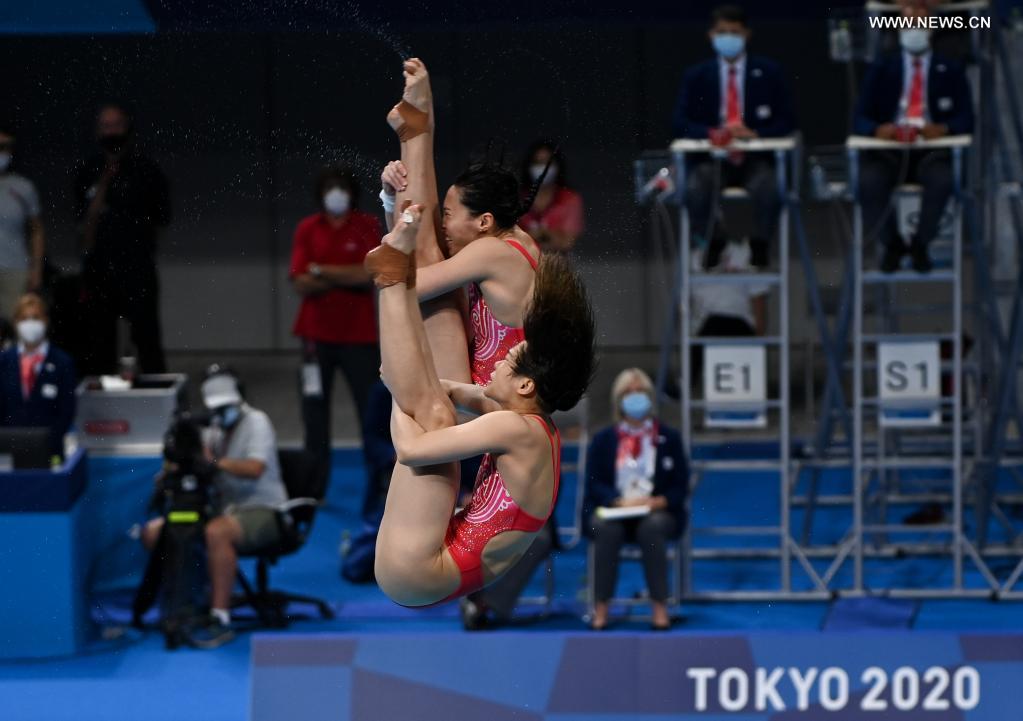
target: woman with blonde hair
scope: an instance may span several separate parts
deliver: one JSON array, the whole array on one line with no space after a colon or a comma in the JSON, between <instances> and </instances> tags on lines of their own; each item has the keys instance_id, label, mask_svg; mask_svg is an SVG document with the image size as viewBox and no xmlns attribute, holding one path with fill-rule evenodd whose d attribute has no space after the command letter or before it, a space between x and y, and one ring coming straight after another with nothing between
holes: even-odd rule
<instances>
[{"instance_id":1,"label":"woman with blonde hair","mask_svg":"<svg viewBox=\"0 0 1023 721\"><path fill-rule=\"evenodd\" d=\"M595 580L596 599L591 626L595 630L604 630L608 625L609 603L616 584L620 549L625 542L636 543L640 548L652 609L652 629L667 630L671 624L666 603L668 595L667 543L680 536L685 526L685 500L688 489L688 470L680 433L658 422L654 406L655 392L651 378L641 369L629 368L619 373L612 385L611 398L616 423L594 434L587 456L587 476L583 512L584 530L595 545ZM636 516L619 520L605 520L597 510L601 508L636 508Z\"/></svg>"}]
</instances>

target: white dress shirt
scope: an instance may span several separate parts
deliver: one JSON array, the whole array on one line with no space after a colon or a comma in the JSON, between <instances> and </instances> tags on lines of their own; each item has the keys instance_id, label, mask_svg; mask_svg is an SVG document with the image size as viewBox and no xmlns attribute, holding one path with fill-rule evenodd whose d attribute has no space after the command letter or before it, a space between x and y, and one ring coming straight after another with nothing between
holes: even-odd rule
<instances>
[{"instance_id":1,"label":"white dress shirt","mask_svg":"<svg viewBox=\"0 0 1023 721\"><path fill-rule=\"evenodd\" d=\"M744 118L744 87L746 57L745 52L731 63L721 56L718 57L721 102L720 107L720 116L722 127L727 119L727 94L729 74L729 68L734 66L738 100L738 105L740 118Z\"/></svg>"}]
</instances>

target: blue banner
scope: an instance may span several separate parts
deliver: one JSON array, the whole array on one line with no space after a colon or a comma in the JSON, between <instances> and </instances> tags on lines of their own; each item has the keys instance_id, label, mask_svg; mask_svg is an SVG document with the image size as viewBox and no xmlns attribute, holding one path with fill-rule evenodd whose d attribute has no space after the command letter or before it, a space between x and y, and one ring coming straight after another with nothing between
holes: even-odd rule
<instances>
[{"instance_id":1,"label":"blue banner","mask_svg":"<svg viewBox=\"0 0 1023 721\"><path fill-rule=\"evenodd\" d=\"M965 634L930 632L786 633L766 632L746 634L502 633L471 635L466 633L284 636L257 635L253 639L251 721L301 718L305 721L366 721L384 719L431 721L470 719L534 721L738 719L742 721L800 719L1006 720L1022 718L1017 692L1023 677L1023 634Z\"/></svg>"}]
</instances>

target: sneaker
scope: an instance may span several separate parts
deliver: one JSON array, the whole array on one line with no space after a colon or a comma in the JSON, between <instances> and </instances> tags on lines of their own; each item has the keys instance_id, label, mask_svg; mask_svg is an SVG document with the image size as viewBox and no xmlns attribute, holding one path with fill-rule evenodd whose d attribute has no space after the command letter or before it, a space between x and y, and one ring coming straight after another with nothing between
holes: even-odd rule
<instances>
[{"instance_id":1,"label":"sneaker","mask_svg":"<svg viewBox=\"0 0 1023 721\"><path fill-rule=\"evenodd\" d=\"M888 274L896 272L899 268L904 251L902 245L894 243L885 246L884 253L880 263L880 270L884 273Z\"/></svg>"},{"instance_id":2,"label":"sneaker","mask_svg":"<svg viewBox=\"0 0 1023 721\"><path fill-rule=\"evenodd\" d=\"M923 506L903 518L903 523L907 525L933 525L942 523L945 519L943 507L939 504L935 503L931 503Z\"/></svg>"},{"instance_id":3,"label":"sneaker","mask_svg":"<svg viewBox=\"0 0 1023 721\"><path fill-rule=\"evenodd\" d=\"M910 246L910 251L912 266L915 271L922 274L927 273L932 269L933 265L929 255L927 245L915 242Z\"/></svg>"},{"instance_id":4,"label":"sneaker","mask_svg":"<svg viewBox=\"0 0 1023 721\"><path fill-rule=\"evenodd\" d=\"M718 267L721 262L722 255L730 241L719 224L714 230L714 233L708 242L704 258L704 266L702 270L705 272L711 271Z\"/></svg>"},{"instance_id":5,"label":"sneaker","mask_svg":"<svg viewBox=\"0 0 1023 721\"><path fill-rule=\"evenodd\" d=\"M229 642L235 637L235 633L231 628L214 618L209 618L206 623L195 626L187 633L188 643L195 648L206 649L212 649L217 648Z\"/></svg>"},{"instance_id":6,"label":"sneaker","mask_svg":"<svg viewBox=\"0 0 1023 721\"><path fill-rule=\"evenodd\" d=\"M769 244L767 240L760 238L751 237L749 240L749 245L751 253L750 260L751 265L760 270L767 269L770 263L769 252Z\"/></svg>"},{"instance_id":7,"label":"sneaker","mask_svg":"<svg viewBox=\"0 0 1023 721\"><path fill-rule=\"evenodd\" d=\"M459 603L460 613L463 626L466 631L478 631L487 628L487 619L484 607L471 600L467 597L463 597Z\"/></svg>"}]
</instances>

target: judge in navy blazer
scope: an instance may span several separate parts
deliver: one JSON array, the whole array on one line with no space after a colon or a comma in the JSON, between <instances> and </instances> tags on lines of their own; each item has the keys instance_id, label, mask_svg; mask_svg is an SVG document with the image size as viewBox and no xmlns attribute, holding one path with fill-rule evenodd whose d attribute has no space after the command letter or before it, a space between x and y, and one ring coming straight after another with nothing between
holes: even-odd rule
<instances>
[{"instance_id":1,"label":"judge in navy blazer","mask_svg":"<svg viewBox=\"0 0 1023 721\"><path fill-rule=\"evenodd\" d=\"M796 130L792 94L781 65L764 57L749 55L746 59L743 78L743 123L759 137L784 137L790 135ZM721 115L721 94L720 59L715 57L688 68L684 75L674 110L672 128L675 138L689 138L706 140L711 129L723 126Z\"/></svg>"},{"instance_id":2,"label":"judge in navy blazer","mask_svg":"<svg viewBox=\"0 0 1023 721\"><path fill-rule=\"evenodd\" d=\"M795 129L793 96L784 73L778 64L768 59L746 54L746 44L751 34L742 8L723 4L712 11L709 37L717 57L689 68L684 76L674 111L672 128L676 138L707 139L713 129L727 129L735 139L790 136ZM711 215L716 206L715 187L743 186L749 193L754 205L754 226L750 242L753 266L768 266L770 241L774 234L782 203L771 154L749 153L742 157L734 153L720 163L720 182L716 182L714 165L707 155L690 157L686 187L686 204L696 242L707 241ZM724 238L723 228L711 233L717 238Z\"/></svg>"},{"instance_id":3,"label":"judge in navy blazer","mask_svg":"<svg viewBox=\"0 0 1023 721\"><path fill-rule=\"evenodd\" d=\"M596 433L587 452L587 471L583 510L584 531L593 543L595 600L592 627L600 630L607 626L610 600L614 592L621 545L627 541L635 542L640 548L651 605L653 627L661 631L670 625L666 602L668 597L667 543L683 534L686 520L685 502L688 489L688 469L681 438L678 432L659 423L653 409L654 389L649 376L637 367L620 372L612 385L611 399L617 423ZM619 520L607 519L597 512L599 507L643 510L645 515Z\"/></svg>"},{"instance_id":4,"label":"judge in navy blazer","mask_svg":"<svg viewBox=\"0 0 1023 721\"><path fill-rule=\"evenodd\" d=\"M0 425L17 427L48 427L50 431L50 446L52 455L63 456L63 440L73 421L76 401L75 396L76 376L73 361L67 353L49 343L45 336L48 319L45 304L39 296L29 293L20 298L13 317L18 334L18 343L0 353ZM30 380L23 377L22 359L27 353L36 356L25 369L30 370ZM26 380L32 383L26 397L24 389Z\"/></svg>"},{"instance_id":5,"label":"judge in navy blazer","mask_svg":"<svg viewBox=\"0 0 1023 721\"><path fill-rule=\"evenodd\" d=\"M927 55L926 96L926 118L929 123L944 126L933 131L943 130L942 135L972 134L974 123L974 110L969 84L964 67L956 61L940 54L925 51L920 55ZM906 80L905 73L908 50L886 56L871 65L864 78L854 117L854 131L856 135L874 136L882 125L898 123Z\"/></svg>"},{"instance_id":6,"label":"judge in navy blazer","mask_svg":"<svg viewBox=\"0 0 1023 721\"><path fill-rule=\"evenodd\" d=\"M973 102L965 70L961 64L930 49L930 32L924 29L908 28L899 31L900 53L881 59L869 68L863 82L854 117L854 133L889 140L897 140L903 128L913 128L926 140L972 133L974 122ZM859 194L867 243L872 232L885 250L879 266L885 273L899 269L904 253L909 252L914 270L925 274L932 266L927 247L938 232L940 218L954 187L950 152L946 149L917 148L900 151L880 150L860 153ZM908 239L899 236L891 198L897 184L913 182L923 186L917 227ZM913 7L906 10L906 15L925 14L927 10Z\"/></svg>"}]
</instances>

